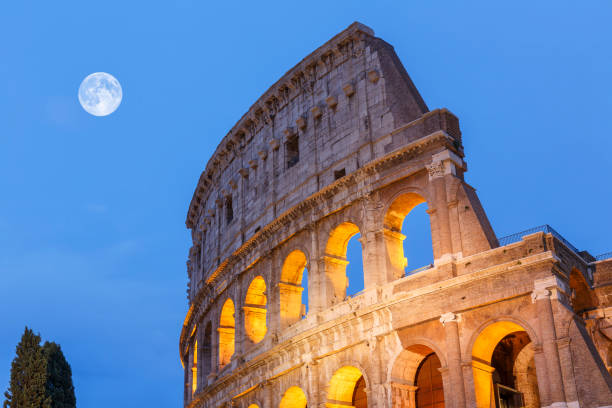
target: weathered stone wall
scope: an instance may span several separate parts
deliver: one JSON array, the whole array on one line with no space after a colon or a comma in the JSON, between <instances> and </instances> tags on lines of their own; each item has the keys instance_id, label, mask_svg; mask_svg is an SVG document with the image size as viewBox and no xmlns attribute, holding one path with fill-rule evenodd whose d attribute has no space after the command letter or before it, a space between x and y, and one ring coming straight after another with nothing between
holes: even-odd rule
<instances>
[{"instance_id":1,"label":"weathered stone wall","mask_svg":"<svg viewBox=\"0 0 612 408\"><path fill-rule=\"evenodd\" d=\"M537 232L501 248L474 189L463 180L466 169L458 119L445 109L429 111L390 46L357 22L304 59L258 100L220 144L201 177L189 209L187 225L192 231L193 243L188 262L190 307L181 333L180 352L185 369L185 405L192 407L305 407L336 407L362 404L349 396L361 377L369 407L413 407L420 396L416 376L421 363L433 353L439 360L443 392L431 391L449 407L494 407L495 368L492 359L497 343L516 332L525 332L531 343L516 364L521 374L520 391L541 405L599 407L612 403L612 381L606 369L611 341L606 340L610 301L607 295L606 262L594 263L588 254L575 252L552 234ZM414 206L426 202L431 223L434 266L405 277L401 225ZM346 296L346 242L357 232L361 233L365 290L353 298ZM308 313L301 319L301 270L308 267ZM297 141L300 158L287 164Z\"/></svg>"}]
</instances>

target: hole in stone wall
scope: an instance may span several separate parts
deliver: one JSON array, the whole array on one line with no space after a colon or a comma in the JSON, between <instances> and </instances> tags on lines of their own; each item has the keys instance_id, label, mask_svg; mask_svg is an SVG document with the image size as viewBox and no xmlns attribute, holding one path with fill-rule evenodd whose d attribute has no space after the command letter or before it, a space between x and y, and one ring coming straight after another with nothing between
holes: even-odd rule
<instances>
[{"instance_id":1,"label":"hole in stone wall","mask_svg":"<svg viewBox=\"0 0 612 408\"><path fill-rule=\"evenodd\" d=\"M234 216L233 212L233 208L232 197L230 196L228 197L227 197L225 201L226 223L228 224L232 221Z\"/></svg>"},{"instance_id":2,"label":"hole in stone wall","mask_svg":"<svg viewBox=\"0 0 612 408\"><path fill-rule=\"evenodd\" d=\"M297 135L294 135L287 140L286 145L286 156L287 168L290 168L297 164L299 160L299 139Z\"/></svg>"},{"instance_id":3,"label":"hole in stone wall","mask_svg":"<svg viewBox=\"0 0 612 408\"><path fill-rule=\"evenodd\" d=\"M334 179L337 180L345 176L346 175L346 171L345 168L342 168L342 169L334 171Z\"/></svg>"},{"instance_id":4,"label":"hole in stone wall","mask_svg":"<svg viewBox=\"0 0 612 408\"><path fill-rule=\"evenodd\" d=\"M346 293L347 296L354 296L364 289L364 273L363 269L362 246L359 241L360 233L358 233L349 240L347 247L347 253L346 258L349 263L346 268L348 281L348 285Z\"/></svg>"}]
</instances>

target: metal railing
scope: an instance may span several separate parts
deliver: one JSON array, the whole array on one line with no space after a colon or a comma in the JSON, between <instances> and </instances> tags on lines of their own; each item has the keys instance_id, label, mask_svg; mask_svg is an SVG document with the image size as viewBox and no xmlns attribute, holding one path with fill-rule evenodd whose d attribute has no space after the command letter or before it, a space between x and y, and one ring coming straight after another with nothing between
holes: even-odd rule
<instances>
[{"instance_id":1,"label":"metal railing","mask_svg":"<svg viewBox=\"0 0 612 408\"><path fill-rule=\"evenodd\" d=\"M408 276L433 268L434 265L433 264L429 264L407 272L406 271L404 276Z\"/></svg>"},{"instance_id":2,"label":"metal railing","mask_svg":"<svg viewBox=\"0 0 612 408\"><path fill-rule=\"evenodd\" d=\"M595 257L596 261L599 261L612 258L612 252L607 252L609 253L606 253L598 255Z\"/></svg>"},{"instance_id":3,"label":"metal railing","mask_svg":"<svg viewBox=\"0 0 612 408\"><path fill-rule=\"evenodd\" d=\"M501 246L503 246L520 241L524 236L539 232L550 233L566 245L566 246L577 254L581 252L560 234L549 225L545 224L540 226L534 227L524 231L509 235L504 237L498 238L499 244Z\"/></svg>"}]
</instances>

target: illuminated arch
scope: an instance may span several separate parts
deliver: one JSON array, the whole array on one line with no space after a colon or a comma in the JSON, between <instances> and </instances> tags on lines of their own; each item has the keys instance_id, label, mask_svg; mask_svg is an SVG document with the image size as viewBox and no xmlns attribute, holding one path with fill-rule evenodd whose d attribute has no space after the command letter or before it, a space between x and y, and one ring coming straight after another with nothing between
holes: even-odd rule
<instances>
[{"instance_id":1,"label":"illuminated arch","mask_svg":"<svg viewBox=\"0 0 612 408\"><path fill-rule=\"evenodd\" d=\"M402 350L395 360L391 372L391 385L393 406L426 407L431 405L444 406L444 391L438 367L445 367L443 356L437 349L425 344L414 344ZM422 382L423 378L432 379L425 384Z\"/></svg>"},{"instance_id":2,"label":"illuminated arch","mask_svg":"<svg viewBox=\"0 0 612 408\"><path fill-rule=\"evenodd\" d=\"M245 315L245 331L247 336L253 343L257 343L264 339L267 330L266 319L267 315L266 304L267 306L266 285L262 276L257 276L252 281L247 290L245 298L245 304L243 308Z\"/></svg>"},{"instance_id":3,"label":"illuminated arch","mask_svg":"<svg viewBox=\"0 0 612 408\"><path fill-rule=\"evenodd\" d=\"M281 272L281 282L279 282L280 298L280 311L281 327L284 328L300 320L305 313L306 305L302 305L302 293L306 282L303 282L304 271L307 265L307 259L305 254L299 250L293 250L286 258L283 264Z\"/></svg>"},{"instance_id":4,"label":"illuminated arch","mask_svg":"<svg viewBox=\"0 0 612 408\"><path fill-rule=\"evenodd\" d=\"M348 264L346 257L348 243L351 238L360 232L358 226L350 222L343 222L333 229L330 234L326 245L325 256L325 273L328 285L332 288L329 303L333 304L344 300L346 296L346 290L348 286L348 280L346 272L346 268Z\"/></svg>"},{"instance_id":5,"label":"illuminated arch","mask_svg":"<svg viewBox=\"0 0 612 408\"><path fill-rule=\"evenodd\" d=\"M279 408L306 408L307 404L307 399L305 394L302 389L296 386L292 386L285 392L280 403Z\"/></svg>"},{"instance_id":6,"label":"illuminated arch","mask_svg":"<svg viewBox=\"0 0 612 408\"><path fill-rule=\"evenodd\" d=\"M405 268L408 266L408 260L404 251L403 243L406 237L402 232L402 226L409 213L413 211L415 207L426 202L425 198L414 192L406 192L395 197L385 213L384 220L384 236L387 252L387 261L392 270L395 277L398 278L404 275Z\"/></svg>"},{"instance_id":7,"label":"illuminated arch","mask_svg":"<svg viewBox=\"0 0 612 408\"><path fill-rule=\"evenodd\" d=\"M192 377L192 385L191 390L192 396L196 392L198 385L198 379L197 381L198 375L198 342L199 341L195 340L192 349L192 374L191 379Z\"/></svg>"},{"instance_id":8,"label":"illuminated arch","mask_svg":"<svg viewBox=\"0 0 612 408\"><path fill-rule=\"evenodd\" d=\"M365 381L362 373L359 368L352 366L344 366L336 371L330 380L327 399L327 407L332 408L337 408L349 406L356 407L367 407L367 398L365 395ZM355 400L359 397L359 401Z\"/></svg>"},{"instance_id":9,"label":"illuminated arch","mask_svg":"<svg viewBox=\"0 0 612 408\"><path fill-rule=\"evenodd\" d=\"M260 407L256 404L251 404L246 408L258 408Z\"/></svg>"},{"instance_id":10,"label":"illuminated arch","mask_svg":"<svg viewBox=\"0 0 612 408\"><path fill-rule=\"evenodd\" d=\"M221 369L230 363L232 355L234 354L235 346L235 310L234 303L229 297L225 302L221 311L218 330L219 336L219 368Z\"/></svg>"},{"instance_id":11,"label":"illuminated arch","mask_svg":"<svg viewBox=\"0 0 612 408\"><path fill-rule=\"evenodd\" d=\"M499 349L498 347L502 341L510 343L515 338L522 338L527 345L532 344L533 340L531 336L532 331L527 327L522 325L515 321L507 320L498 320L485 327L481 330L473 343L472 350L472 365L477 408L490 408L495 407L496 383L494 378L495 366L495 354ZM513 360L505 363L512 368L516 363L517 356L512 356ZM537 379L535 384L527 384L528 386L537 388ZM495 375L499 377L499 369ZM522 364L528 364L528 362L522 362ZM518 351L523 350L519 348Z\"/></svg>"}]
</instances>

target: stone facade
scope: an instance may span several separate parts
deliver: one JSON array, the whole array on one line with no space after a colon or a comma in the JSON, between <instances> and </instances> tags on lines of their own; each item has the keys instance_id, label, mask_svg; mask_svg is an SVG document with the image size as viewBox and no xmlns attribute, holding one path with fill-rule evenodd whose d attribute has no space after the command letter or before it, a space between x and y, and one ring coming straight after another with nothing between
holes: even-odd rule
<instances>
[{"instance_id":1,"label":"stone facade","mask_svg":"<svg viewBox=\"0 0 612 408\"><path fill-rule=\"evenodd\" d=\"M466 167L458 119L446 109L429 110L390 45L356 22L301 61L265 93L222 140L198 182L185 222L194 239L187 264L189 308L180 337L180 356L185 369L184 405L190 407L450 407L599 407L612 405L612 259L600 260L577 250L552 230L540 229L500 244L474 191L464 180ZM434 260L432 267L406 276L401 225L415 206L426 202L430 219ZM347 240L361 233L365 290L353 297L346 297ZM301 303L301 292L308 285L308 312Z\"/></svg>"}]
</instances>

